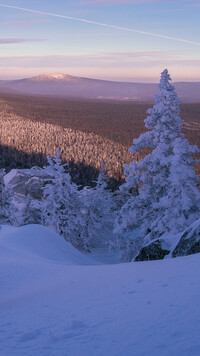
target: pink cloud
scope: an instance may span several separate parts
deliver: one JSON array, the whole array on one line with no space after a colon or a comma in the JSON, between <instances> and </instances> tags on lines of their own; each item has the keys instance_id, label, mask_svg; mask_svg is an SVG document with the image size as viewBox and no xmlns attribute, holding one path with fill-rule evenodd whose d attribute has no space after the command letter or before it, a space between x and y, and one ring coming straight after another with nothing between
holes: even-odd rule
<instances>
[{"instance_id":1,"label":"pink cloud","mask_svg":"<svg viewBox=\"0 0 200 356\"><path fill-rule=\"evenodd\" d=\"M27 25L37 24L40 23L46 22L48 21L40 20L28 20L24 21L18 21L2 22L1 21L0 26L11 26L18 25L16 26Z\"/></svg>"},{"instance_id":2,"label":"pink cloud","mask_svg":"<svg viewBox=\"0 0 200 356\"><path fill-rule=\"evenodd\" d=\"M142 52L122 52L106 53L86 55L64 55L30 56L20 56L0 57L0 67L15 66L26 68L31 67L33 68L50 66L56 68L63 67L74 68L78 67L91 68L108 68L109 70L114 68L123 68L128 70L128 68L144 67L154 66L152 67L172 65L190 67L200 67L200 58L184 58L182 52L158 51L153 52L153 51L146 52L140 51Z\"/></svg>"},{"instance_id":3,"label":"pink cloud","mask_svg":"<svg viewBox=\"0 0 200 356\"><path fill-rule=\"evenodd\" d=\"M32 39L16 38L2 38L4 39L0 39L0 45L3 44L14 44L27 42L31 42L44 41L44 39Z\"/></svg>"}]
</instances>

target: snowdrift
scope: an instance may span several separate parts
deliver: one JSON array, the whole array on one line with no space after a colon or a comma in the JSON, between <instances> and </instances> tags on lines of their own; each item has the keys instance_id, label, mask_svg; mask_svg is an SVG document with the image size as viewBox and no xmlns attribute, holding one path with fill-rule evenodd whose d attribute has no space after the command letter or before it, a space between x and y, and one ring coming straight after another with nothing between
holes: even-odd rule
<instances>
[{"instance_id":1,"label":"snowdrift","mask_svg":"<svg viewBox=\"0 0 200 356\"><path fill-rule=\"evenodd\" d=\"M6 226L1 226L0 235L0 257L5 260L8 256L12 260L20 258L34 261L34 260L39 258L45 260L53 261L59 263L84 265L91 264L91 260L82 254L70 244L66 241L60 236L47 228L40 225L33 225L20 226L19 228ZM4 254L1 256L2 252Z\"/></svg>"},{"instance_id":2,"label":"snowdrift","mask_svg":"<svg viewBox=\"0 0 200 356\"><path fill-rule=\"evenodd\" d=\"M82 255L55 234L42 227L33 225L19 228L13 228L3 227L0 231L0 356L63 356L67 355L74 356L80 355L111 356L170 356L199 356L200 344L200 316L199 312L200 290L199 276L200 262L200 254L157 261L118 264L112 265L90 265L90 258Z\"/></svg>"},{"instance_id":3,"label":"snowdrift","mask_svg":"<svg viewBox=\"0 0 200 356\"><path fill-rule=\"evenodd\" d=\"M43 226L39 225L27 225L18 228L14 227L5 226L1 226L0 235L0 257L4 259L9 256L9 258L15 259L21 258L26 259L30 259L34 260L38 258L53 261L59 263L84 265L91 264L91 260L82 254L70 244L66 241L60 236L54 232ZM4 251L2 256L1 257L2 251Z\"/></svg>"},{"instance_id":4,"label":"snowdrift","mask_svg":"<svg viewBox=\"0 0 200 356\"><path fill-rule=\"evenodd\" d=\"M51 277L56 280L57 277L54 268L49 268L60 264L69 265L88 265L94 263L54 232L40 225L25 225L27 226L19 227L1 226L0 233L0 266L1 272L0 295L0 301L12 300L32 293L43 288L49 288L51 284Z\"/></svg>"}]
</instances>

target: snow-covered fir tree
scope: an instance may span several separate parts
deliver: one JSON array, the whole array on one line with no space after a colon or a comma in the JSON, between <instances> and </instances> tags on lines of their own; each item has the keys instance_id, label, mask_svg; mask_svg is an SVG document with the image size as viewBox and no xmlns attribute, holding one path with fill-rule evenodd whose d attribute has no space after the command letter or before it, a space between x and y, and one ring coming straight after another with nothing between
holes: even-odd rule
<instances>
[{"instance_id":1,"label":"snow-covered fir tree","mask_svg":"<svg viewBox=\"0 0 200 356\"><path fill-rule=\"evenodd\" d=\"M112 210L113 204L112 200L112 196L108 188L108 178L105 172L105 167L103 162L102 167L94 188L89 188L87 187L82 190L82 193L84 205L84 228L82 233L85 249L88 249L92 247L99 247L105 245L108 241L108 237L112 231L114 222L114 213Z\"/></svg>"},{"instance_id":2,"label":"snow-covered fir tree","mask_svg":"<svg viewBox=\"0 0 200 356\"><path fill-rule=\"evenodd\" d=\"M186 139L177 138L174 142L173 153L170 166L170 173L168 179L168 193L166 197L161 198L158 204L158 209L162 212L162 216L160 216L158 221L155 221L155 225L159 225L159 229L165 229L166 224L169 231L181 231L186 227L194 222L200 215L200 193L198 188L197 190L197 184L199 180L198 176L195 173L193 168L195 163L191 156L192 154L197 152L196 146L191 146Z\"/></svg>"},{"instance_id":3,"label":"snow-covered fir tree","mask_svg":"<svg viewBox=\"0 0 200 356\"><path fill-rule=\"evenodd\" d=\"M43 191L44 198L43 201L43 224L50 227L63 236L68 241L78 248L83 248L83 242L81 236L81 231L84 224L81 208L82 203L79 194L77 185L71 181L70 174L65 172L65 169L59 157L59 149L57 149L55 156L52 158L48 156L47 158L49 166L46 167L46 171L50 178L48 183L44 186Z\"/></svg>"},{"instance_id":4,"label":"snow-covered fir tree","mask_svg":"<svg viewBox=\"0 0 200 356\"><path fill-rule=\"evenodd\" d=\"M137 194L128 199L127 203L122 207L115 223L115 232L121 234L125 232L140 228L140 240L137 239L137 247L139 248L145 243L151 240L169 232L176 233L182 231L197 218L200 212L200 194L196 186L198 179L193 170L195 161L192 160L191 154L199 151L196 145L192 147L181 132L182 121L179 116L180 112L179 106L180 102L174 88L170 83L171 79L166 69L162 72L159 87L159 92L155 97L155 105L147 111L149 115L145 121L146 128L150 130L140 135L140 137L133 140L133 146L130 147L130 151L136 153L141 147L149 147L151 152L138 162L131 162L130 166L126 165L125 169L126 179L125 186L129 188L134 187Z\"/></svg>"}]
</instances>

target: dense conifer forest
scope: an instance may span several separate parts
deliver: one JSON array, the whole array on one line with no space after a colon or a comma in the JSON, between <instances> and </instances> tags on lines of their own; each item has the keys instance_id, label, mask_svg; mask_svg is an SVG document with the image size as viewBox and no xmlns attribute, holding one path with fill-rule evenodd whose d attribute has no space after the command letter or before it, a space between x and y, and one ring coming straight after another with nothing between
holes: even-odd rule
<instances>
[{"instance_id":1,"label":"dense conifer forest","mask_svg":"<svg viewBox=\"0 0 200 356\"><path fill-rule=\"evenodd\" d=\"M144 119L147 115L146 111L152 103L127 102L92 100L81 100L58 98L30 96L7 94L0 94L0 120L1 140L0 144L1 158L1 167L8 171L13 168L29 168L35 165L42 166L46 164L46 155L54 155L59 146L63 162L69 162L72 178L75 182L84 186L90 184L97 178L99 170L104 160L107 172L112 181L110 186L117 187L124 178L123 172L125 163L129 163L132 159L133 155L128 151L133 139L145 131ZM192 144L197 144L200 148L200 103L181 104L181 116L184 122L183 132ZM143 152L138 152L135 157L136 161L143 156Z\"/></svg>"},{"instance_id":2,"label":"dense conifer forest","mask_svg":"<svg viewBox=\"0 0 200 356\"><path fill-rule=\"evenodd\" d=\"M144 119L147 116L146 111L153 103L153 97L151 102L111 101L77 99L71 99L55 97L5 94L0 94L0 99L4 102L7 107L7 113L14 113L22 118L45 123L55 124L64 128L70 128L74 130L80 130L86 132L90 132L110 139L127 147L132 144L133 137L137 137L145 130ZM180 107L181 111L181 117L184 123L183 127L183 131L192 144L200 145L200 102L196 103L182 103Z\"/></svg>"}]
</instances>

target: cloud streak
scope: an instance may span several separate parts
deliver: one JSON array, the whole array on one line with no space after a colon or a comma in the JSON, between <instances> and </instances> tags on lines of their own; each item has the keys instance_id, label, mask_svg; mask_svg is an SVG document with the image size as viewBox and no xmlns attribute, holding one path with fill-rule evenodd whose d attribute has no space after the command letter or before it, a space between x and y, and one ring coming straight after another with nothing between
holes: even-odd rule
<instances>
[{"instance_id":1,"label":"cloud streak","mask_svg":"<svg viewBox=\"0 0 200 356\"><path fill-rule=\"evenodd\" d=\"M115 67L122 68L135 68L139 66L149 67L150 66L162 66L171 64L181 66L200 66L200 59L182 58L182 52L165 52L157 51L155 52L151 51L149 52L122 52L104 53L85 55L60 55L38 56L12 56L0 57L0 67L16 66L24 68L33 68L50 66L57 69L66 67L71 68L81 67L88 68L111 68Z\"/></svg>"},{"instance_id":2,"label":"cloud streak","mask_svg":"<svg viewBox=\"0 0 200 356\"><path fill-rule=\"evenodd\" d=\"M47 21L39 20L27 20L25 21L16 21L4 22L0 22L0 26L18 26L29 25L41 23L45 22Z\"/></svg>"},{"instance_id":3,"label":"cloud streak","mask_svg":"<svg viewBox=\"0 0 200 356\"><path fill-rule=\"evenodd\" d=\"M45 41L42 39L33 39L17 38L11 38L1 39L0 37L0 45L7 44L15 44L27 42L32 42Z\"/></svg>"},{"instance_id":4,"label":"cloud streak","mask_svg":"<svg viewBox=\"0 0 200 356\"><path fill-rule=\"evenodd\" d=\"M175 37L159 34L154 33L150 32L142 31L130 28L120 26L112 25L94 21L76 17L67 16L49 12L45 12L37 10L30 9L9 5L7 5L0 3L1 8L2 7L14 9L21 11L35 13L40 15L44 15L54 17L61 18L69 20L81 22L98 26L115 30L130 32L148 36L158 37L163 39L181 42L183 42L187 44L198 46L200 46L200 42L193 41Z\"/></svg>"},{"instance_id":5,"label":"cloud streak","mask_svg":"<svg viewBox=\"0 0 200 356\"><path fill-rule=\"evenodd\" d=\"M82 77L95 78L118 81L135 82L157 82L160 73L162 69L167 67L175 80L184 81L200 81L200 59L196 58L185 58L182 52L160 51L141 52L123 52L99 53L87 55L63 55L31 56L0 56L0 79L16 79L34 76L46 72L60 72Z\"/></svg>"}]
</instances>

